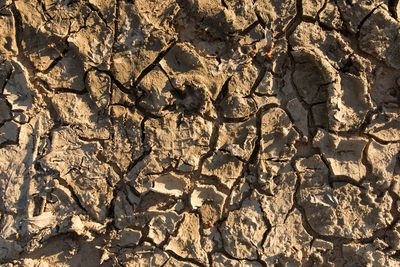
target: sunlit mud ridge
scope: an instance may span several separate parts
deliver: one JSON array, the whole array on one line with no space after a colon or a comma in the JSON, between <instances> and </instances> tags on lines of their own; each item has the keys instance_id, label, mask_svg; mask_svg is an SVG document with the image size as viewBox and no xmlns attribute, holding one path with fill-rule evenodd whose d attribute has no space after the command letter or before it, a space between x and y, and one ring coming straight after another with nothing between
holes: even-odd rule
<instances>
[{"instance_id":1,"label":"sunlit mud ridge","mask_svg":"<svg viewBox=\"0 0 400 267\"><path fill-rule=\"evenodd\" d=\"M400 3L394 0L39 0L0 0L0 266L216 266L400 266Z\"/></svg>"}]
</instances>

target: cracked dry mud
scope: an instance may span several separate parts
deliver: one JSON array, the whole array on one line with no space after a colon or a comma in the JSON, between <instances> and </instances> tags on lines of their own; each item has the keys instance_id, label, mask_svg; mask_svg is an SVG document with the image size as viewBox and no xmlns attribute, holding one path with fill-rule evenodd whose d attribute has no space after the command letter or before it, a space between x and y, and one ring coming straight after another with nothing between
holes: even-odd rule
<instances>
[{"instance_id":1,"label":"cracked dry mud","mask_svg":"<svg viewBox=\"0 0 400 267\"><path fill-rule=\"evenodd\" d=\"M130 1L126 0L0 0L0 266L305 266L400 266L400 2L395 0L142 0Z\"/></svg>"}]
</instances>

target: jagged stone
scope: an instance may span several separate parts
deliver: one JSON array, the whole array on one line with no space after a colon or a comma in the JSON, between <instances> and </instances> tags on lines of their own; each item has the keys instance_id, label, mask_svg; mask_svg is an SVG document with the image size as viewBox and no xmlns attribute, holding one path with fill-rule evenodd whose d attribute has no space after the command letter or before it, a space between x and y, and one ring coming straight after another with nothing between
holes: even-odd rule
<instances>
[{"instance_id":1,"label":"jagged stone","mask_svg":"<svg viewBox=\"0 0 400 267\"><path fill-rule=\"evenodd\" d=\"M333 175L338 176L346 176L359 182L366 174L366 168L361 159L363 151L367 143L367 139L360 137L342 137L329 133L324 130L319 129L313 140L313 146L318 147L321 151L323 156L328 162Z\"/></svg>"},{"instance_id":2,"label":"jagged stone","mask_svg":"<svg viewBox=\"0 0 400 267\"><path fill-rule=\"evenodd\" d=\"M267 230L267 226L264 221L263 214L259 202L255 193L253 193L252 196L244 201L241 209L230 212L227 218L220 227L222 237L225 251L230 255L236 259L257 260L257 251L261 249L264 232Z\"/></svg>"},{"instance_id":3,"label":"jagged stone","mask_svg":"<svg viewBox=\"0 0 400 267\"><path fill-rule=\"evenodd\" d=\"M199 227L200 227L199 218L194 214L189 213L185 213L182 223L180 225L176 235L171 237L165 248L167 251L170 250L177 254L181 257L185 258L194 259L198 261L203 264L207 264L208 262L207 254L203 249L200 242L200 238Z\"/></svg>"}]
</instances>

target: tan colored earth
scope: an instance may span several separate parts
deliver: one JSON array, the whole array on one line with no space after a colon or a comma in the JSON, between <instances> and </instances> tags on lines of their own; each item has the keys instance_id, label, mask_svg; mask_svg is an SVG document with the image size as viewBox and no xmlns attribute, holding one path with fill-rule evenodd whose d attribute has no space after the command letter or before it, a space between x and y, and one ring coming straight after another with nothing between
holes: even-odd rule
<instances>
[{"instance_id":1,"label":"tan colored earth","mask_svg":"<svg viewBox=\"0 0 400 267\"><path fill-rule=\"evenodd\" d=\"M86 266L261 266L400 266L400 4L398 0L40 0L0 0L0 266Z\"/></svg>"}]
</instances>

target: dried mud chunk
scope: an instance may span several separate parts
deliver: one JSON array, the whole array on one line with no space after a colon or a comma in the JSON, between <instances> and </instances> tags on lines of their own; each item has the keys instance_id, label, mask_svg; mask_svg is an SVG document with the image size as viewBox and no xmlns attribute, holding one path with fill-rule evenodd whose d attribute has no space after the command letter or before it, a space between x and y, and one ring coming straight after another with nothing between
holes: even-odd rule
<instances>
[{"instance_id":1,"label":"dried mud chunk","mask_svg":"<svg viewBox=\"0 0 400 267\"><path fill-rule=\"evenodd\" d=\"M9 122L5 122L0 128L0 145L4 143L9 142L15 143L18 141L19 133L19 126L14 122L13 122L7 121Z\"/></svg>"},{"instance_id":2,"label":"dried mud chunk","mask_svg":"<svg viewBox=\"0 0 400 267\"><path fill-rule=\"evenodd\" d=\"M301 265L303 258L307 256L307 248L310 244L312 238L303 227L302 222L301 213L296 209L289 213L284 223L272 227L263 245L263 253L261 256L261 260L267 264L272 266L278 262L285 266L289 266L291 265L296 266Z\"/></svg>"},{"instance_id":3,"label":"dried mud chunk","mask_svg":"<svg viewBox=\"0 0 400 267\"><path fill-rule=\"evenodd\" d=\"M258 200L254 193L252 196L244 201L241 209L230 212L227 218L220 227L220 231L223 239L224 248L227 253L236 259L257 260L257 251L261 248L264 232L268 229L264 221L263 214Z\"/></svg>"},{"instance_id":4,"label":"dried mud chunk","mask_svg":"<svg viewBox=\"0 0 400 267\"><path fill-rule=\"evenodd\" d=\"M12 55L16 55L18 52L18 50L15 38L15 28L14 17L13 15L10 11L6 10L8 11L2 11L2 15L0 18L0 28L2 29L0 33L0 58L5 59Z\"/></svg>"},{"instance_id":5,"label":"dried mud chunk","mask_svg":"<svg viewBox=\"0 0 400 267\"><path fill-rule=\"evenodd\" d=\"M217 176L218 180L224 185L229 188L231 188L235 182L237 178L241 175L243 167L243 163L235 157L225 152L221 151L216 151L212 156L207 158L204 162L203 167L201 173L204 175L213 176Z\"/></svg>"},{"instance_id":6,"label":"dried mud chunk","mask_svg":"<svg viewBox=\"0 0 400 267\"><path fill-rule=\"evenodd\" d=\"M0 124L2 124L6 121L11 119L11 111L9 106L6 100L2 98L0 100Z\"/></svg>"},{"instance_id":7,"label":"dried mud chunk","mask_svg":"<svg viewBox=\"0 0 400 267\"><path fill-rule=\"evenodd\" d=\"M177 197L181 197L185 192L189 184L189 179L183 176L173 173L169 173L165 174L158 177L154 179L152 188L151 189L152 191L160 193Z\"/></svg>"},{"instance_id":8,"label":"dried mud chunk","mask_svg":"<svg viewBox=\"0 0 400 267\"><path fill-rule=\"evenodd\" d=\"M84 95L79 95L72 93L61 93L53 95L52 101L57 112L63 122L67 124L72 125L79 133L79 135L88 138L109 139L109 131L104 127L108 124L106 121L102 121L96 112L95 113L96 109L89 104L91 104L88 96Z\"/></svg>"},{"instance_id":9,"label":"dried mud chunk","mask_svg":"<svg viewBox=\"0 0 400 267\"><path fill-rule=\"evenodd\" d=\"M385 62L390 66L397 69L400 69L400 44L397 39L397 37L400 33L400 24L396 20L392 18L388 12L381 8L378 8L366 21L362 26L360 30L359 41L359 45L361 50Z\"/></svg>"},{"instance_id":10,"label":"dried mud chunk","mask_svg":"<svg viewBox=\"0 0 400 267\"><path fill-rule=\"evenodd\" d=\"M17 61L11 61L11 66L12 64L13 71L4 88L3 93L7 100L11 105L13 110L19 110L26 111L30 110L33 106L35 94L31 84L29 81L29 76L26 69L24 68L22 64Z\"/></svg>"},{"instance_id":11,"label":"dried mud chunk","mask_svg":"<svg viewBox=\"0 0 400 267\"><path fill-rule=\"evenodd\" d=\"M327 104L329 123L329 128L335 131L344 131L355 130L363 123L368 112L372 109L373 105L368 91L368 85L365 77L340 72L340 86L336 83L328 89L330 96Z\"/></svg>"},{"instance_id":12,"label":"dried mud chunk","mask_svg":"<svg viewBox=\"0 0 400 267\"><path fill-rule=\"evenodd\" d=\"M387 1L383 0L359 1L350 0L352 1L344 0L336 1L342 18L346 26L347 30L349 30L353 33L356 34L363 21L374 9L380 5L384 4Z\"/></svg>"},{"instance_id":13,"label":"dried mud chunk","mask_svg":"<svg viewBox=\"0 0 400 267\"><path fill-rule=\"evenodd\" d=\"M162 114L163 108L172 105L175 101L172 93L173 89L168 78L159 68L155 68L144 77L139 84L139 88L143 90L144 94L144 98L140 101L140 105L152 112L156 114Z\"/></svg>"},{"instance_id":14,"label":"dried mud chunk","mask_svg":"<svg viewBox=\"0 0 400 267\"><path fill-rule=\"evenodd\" d=\"M392 202L390 196L386 193L379 198L371 192L361 192L359 188L350 184L336 186L334 190L326 185L305 188L300 191L298 197L298 202L305 210L307 219L313 229L322 235L342 237L355 239L371 237L376 230L383 228L390 224L393 219L390 213Z\"/></svg>"},{"instance_id":15,"label":"dried mud chunk","mask_svg":"<svg viewBox=\"0 0 400 267\"><path fill-rule=\"evenodd\" d=\"M212 255L212 257L213 267L223 267L227 266L236 267L244 266L253 267L260 267L262 266L261 263L255 261L243 260L238 260L229 258L223 254L221 253L216 253Z\"/></svg>"},{"instance_id":16,"label":"dried mud chunk","mask_svg":"<svg viewBox=\"0 0 400 267\"><path fill-rule=\"evenodd\" d=\"M323 6L325 1L323 0L310 0L312 1L308 1L302 2L302 8L303 14L302 12L303 17L316 19L317 14Z\"/></svg>"},{"instance_id":17,"label":"dried mud chunk","mask_svg":"<svg viewBox=\"0 0 400 267\"><path fill-rule=\"evenodd\" d=\"M218 191L215 186L209 185L197 185L193 191L190 196L190 203L193 209L198 209L201 215L201 219L202 223L206 228L214 224L221 217L224 204L225 203L226 195Z\"/></svg>"},{"instance_id":18,"label":"dried mud chunk","mask_svg":"<svg viewBox=\"0 0 400 267\"><path fill-rule=\"evenodd\" d=\"M300 130L300 132L305 139L306 140L308 140L308 112L297 98L290 100L287 105L287 108L290 114L294 121L294 125Z\"/></svg>"},{"instance_id":19,"label":"dried mud chunk","mask_svg":"<svg viewBox=\"0 0 400 267\"><path fill-rule=\"evenodd\" d=\"M221 149L230 152L231 155L238 157L246 161L249 159L254 149L257 137L256 128L256 119L252 118L247 121L238 123L225 123L220 127L219 132L217 144L217 149Z\"/></svg>"},{"instance_id":20,"label":"dried mud chunk","mask_svg":"<svg viewBox=\"0 0 400 267\"><path fill-rule=\"evenodd\" d=\"M151 2L145 1L135 1L133 4L125 2L120 2L120 15L118 21L116 42L114 45L114 51L112 66L111 70L115 78L122 83L125 87L129 87L131 80L136 80L144 70L154 62L161 52L165 50L170 44L174 38L174 34L169 24L179 8L175 1L155 1Z\"/></svg>"},{"instance_id":21,"label":"dried mud chunk","mask_svg":"<svg viewBox=\"0 0 400 267\"><path fill-rule=\"evenodd\" d=\"M10 260L14 259L18 257L19 253L23 251L23 248L15 241L3 239L0 239L0 259L5 260Z\"/></svg>"},{"instance_id":22,"label":"dried mud chunk","mask_svg":"<svg viewBox=\"0 0 400 267\"><path fill-rule=\"evenodd\" d=\"M264 113L262 117L261 128L261 139L260 160L274 160L281 161L288 160L295 154L296 150L294 146L295 142L299 139L299 135L293 127L292 123L287 115L283 109L277 108L273 108Z\"/></svg>"},{"instance_id":23,"label":"dried mud chunk","mask_svg":"<svg viewBox=\"0 0 400 267\"><path fill-rule=\"evenodd\" d=\"M122 171L127 169L131 162L141 156L143 151L142 140L142 135L140 126L143 119L143 116L134 110L133 111L121 106L112 106L111 111L111 115L114 120L112 138L104 141L104 150L102 153L107 160L116 163Z\"/></svg>"},{"instance_id":24,"label":"dried mud chunk","mask_svg":"<svg viewBox=\"0 0 400 267\"><path fill-rule=\"evenodd\" d=\"M198 116L183 116L177 113L169 113L161 119L150 119L145 122L145 128L146 144L152 148L151 156L158 160L161 164L163 161L167 164L173 160L180 162L178 168L183 167L187 164L187 168L194 169L198 167L201 155L203 155L208 151L208 147L212 132L212 123Z\"/></svg>"},{"instance_id":25,"label":"dried mud chunk","mask_svg":"<svg viewBox=\"0 0 400 267\"><path fill-rule=\"evenodd\" d=\"M308 158L304 158L300 159L296 162L295 167L302 180L301 179L300 189L310 187L328 185L328 179L329 171L327 167L323 161L320 155L315 155Z\"/></svg>"},{"instance_id":26,"label":"dried mud chunk","mask_svg":"<svg viewBox=\"0 0 400 267\"><path fill-rule=\"evenodd\" d=\"M130 229L125 229L121 231L120 231L117 238L118 240L118 245L122 247L131 246L129 247L135 246L138 244L140 239L142 235L140 231L138 231Z\"/></svg>"},{"instance_id":27,"label":"dried mud chunk","mask_svg":"<svg viewBox=\"0 0 400 267\"><path fill-rule=\"evenodd\" d=\"M340 15L339 10L335 3L335 0L328 0L326 6L319 15L319 22L324 25L328 27L333 29L338 30L342 29L343 25L343 23L340 17Z\"/></svg>"},{"instance_id":28,"label":"dried mud chunk","mask_svg":"<svg viewBox=\"0 0 400 267\"><path fill-rule=\"evenodd\" d=\"M400 140L400 114L396 112L388 112L380 113L373 118L371 123L367 126L366 131L369 134L377 138L386 142L395 142Z\"/></svg>"},{"instance_id":29,"label":"dried mud chunk","mask_svg":"<svg viewBox=\"0 0 400 267\"><path fill-rule=\"evenodd\" d=\"M283 1L279 0L274 0L270 1L264 0L258 0L255 5L256 7L256 11L265 24L268 29L271 29L272 34L275 36L284 31L284 30L289 24L291 20L295 17L296 13L296 0L287 0Z\"/></svg>"},{"instance_id":30,"label":"dried mud chunk","mask_svg":"<svg viewBox=\"0 0 400 267\"><path fill-rule=\"evenodd\" d=\"M104 19L107 25L112 24L114 19L115 15L116 0L89 0L89 3L95 7Z\"/></svg>"},{"instance_id":31,"label":"dried mud chunk","mask_svg":"<svg viewBox=\"0 0 400 267\"><path fill-rule=\"evenodd\" d=\"M61 90L65 89L80 92L85 90L84 78L84 68L82 60L77 56L73 50L70 50L47 74L39 73L38 76L44 80L54 90Z\"/></svg>"},{"instance_id":32,"label":"dried mud chunk","mask_svg":"<svg viewBox=\"0 0 400 267\"><path fill-rule=\"evenodd\" d=\"M375 248L373 244L361 244L352 243L348 244L344 244L342 249L343 253L343 256L348 264L352 266L368 266L366 265L373 266L399 266L400 262L398 259L389 256L383 251Z\"/></svg>"},{"instance_id":33,"label":"dried mud chunk","mask_svg":"<svg viewBox=\"0 0 400 267\"><path fill-rule=\"evenodd\" d=\"M366 175L366 168L361 161L363 150L367 143L367 139L360 137L349 137L349 138L337 136L329 133L323 130L318 130L313 141L313 146L321 149L321 151L328 162L333 175L338 176L346 176L356 181L358 181Z\"/></svg>"},{"instance_id":34,"label":"dried mud chunk","mask_svg":"<svg viewBox=\"0 0 400 267\"><path fill-rule=\"evenodd\" d=\"M80 54L84 55L88 60L84 61L87 63L97 65L105 62L105 61L110 54L113 41L113 32L101 19L98 15L93 12L85 20L86 27L82 29L75 33L72 33L67 39L69 43L74 45Z\"/></svg>"},{"instance_id":35,"label":"dried mud chunk","mask_svg":"<svg viewBox=\"0 0 400 267\"><path fill-rule=\"evenodd\" d=\"M322 128L328 128L328 111L326 103L321 103L323 104L316 104L312 106L311 111L312 109L312 114L315 126Z\"/></svg>"},{"instance_id":36,"label":"dried mud chunk","mask_svg":"<svg viewBox=\"0 0 400 267\"><path fill-rule=\"evenodd\" d=\"M277 94L278 86L278 82L276 78L274 78L273 74L269 71L267 71L257 87L255 91L255 93L257 93L261 95L264 95L273 96Z\"/></svg>"},{"instance_id":37,"label":"dried mud chunk","mask_svg":"<svg viewBox=\"0 0 400 267\"><path fill-rule=\"evenodd\" d=\"M40 161L42 168L46 170L54 170L58 172L61 178L69 184L77 196L82 205L95 220L102 222L104 221L113 196L112 188L109 187L107 180L117 180L117 176L111 167L97 159L97 154L101 147L99 143L95 142L87 142L80 140L76 134L69 128L63 127L54 131L50 150L48 154L43 157Z\"/></svg>"},{"instance_id":38,"label":"dried mud chunk","mask_svg":"<svg viewBox=\"0 0 400 267\"><path fill-rule=\"evenodd\" d=\"M395 168L400 155L400 143L390 143L386 145L380 144L373 140L369 145L367 149L367 159L372 167L372 174L377 177L377 185L382 191L386 191L390 186L393 179L400 179L400 175L395 175Z\"/></svg>"},{"instance_id":39,"label":"dried mud chunk","mask_svg":"<svg viewBox=\"0 0 400 267\"><path fill-rule=\"evenodd\" d=\"M328 96L328 88L335 79L336 77L336 71L329 64L321 53L320 54L305 50L296 50L292 52L295 59L295 69L292 76L294 84L300 95L307 104L315 104L325 102Z\"/></svg>"},{"instance_id":40,"label":"dried mud chunk","mask_svg":"<svg viewBox=\"0 0 400 267\"><path fill-rule=\"evenodd\" d=\"M107 74L100 72L96 70L92 70L87 72L85 82L87 88L90 94L92 101L96 104L97 108L101 110L108 106L110 100L111 78Z\"/></svg>"},{"instance_id":41,"label":"dried mud chunk","mask_svg":"<svg viewBox=\"0 0 400 267\"><path fill-rule=\"evenodd\" d=\"M169 258L168 254L160 249L148 244L149 243L145 243L133 249L129 248L121 249L118 253L118 263L127 266L163 266L164 264Z\"/></svg>"},{"instance_id":42,"label":"dried mud chunk","mask_svg":"<svg viewBox=\"0 0 400 267\"><path fill-rule=\"evenodd\" d=\"M272 196L262 195L260 201L261 205L264 215L269 222L271 226L275 226L280 224L284 224L286 219L287 215L293 206L293 202L296 182L297 178L295 173L291 170L284 170L275 177L269 181L269 185L265 185L265 188Z\"/></svg>"},{"instance_id":43,"label":"dried mud chunk","mask_svg":"<svg viewBox=\"0 0 400 267\"><path fill-rule=\"evenodd\" d=\"M155 212L148 224L149 228L148 237L152 239L154 243L158 245L162 243L165 239L175 231L176 224L182 219L182 216L172 211L166 212Z\"/></svg>"},{"instance_id":44,"label":"dried mud chunk","mask_svg":"<svg viewBox=\"0 0 400 267\"><path fill-rule=\"evenodd\" d=\"M200 227L199 218L195 214L185 213L182 223L181 223L176 235L171 237L165 248L166 250L170 250L172 251L181 257L185 258L194 259L204 264L208 264L208 260L206 252L203 249L200 242L200 233L199 231Z\"/></svg>"},{"instance_id":45,"label":"dried mud chunk","mask_svg":"<svg viewBox=\"0 0 400 267\"><path fill-rule=\"evenodd\" d=\"M191 43L183 42L174 45L160 62L160 64L167 73L173 84L174 88L175 88L182 92L183 96L189 92L188 88L201 89L214 100L216 98L223 85L226 80L227 74L223 68L221 68L221 63L217 61L215 57L207 57L202 55L201 51L198 51Z\"/></svg>"},{"instance_id":46,"label":"dried mud chunk","mask_svg":"<svg viewBox=\"0 0 400 267\"><path fill-rule=\"evenodd\" d=\"M324 55L326 60L334 67L337 69L342 68L346 65L349 56L353 52L349 45L349 43L341 34L334 31L325 31L316 23L302 22L290 36L289 39L290 44L294 47L295 50L299 49L301 52L301 49L315 50L314 54L315 53ZM319 59L317 62L321 60Z\"/></svg>"},{"instance_id":47,"label":"dried mud chunk","mask_svg":"<svg viewBox=\"0 0 400 267\"><path fill-rule=\"evenodd\" d=\"M218 37L224 36L228 33L238 32L244 30L257 20L256 14L254 12L252 1L246 0L235 1L231 0L224 1L224 5L218 2L212 4L208 1L200 0L187 0L186 4L192 14L207 27L209 27L211 32Z\"/></svg>"}]
</instances>

